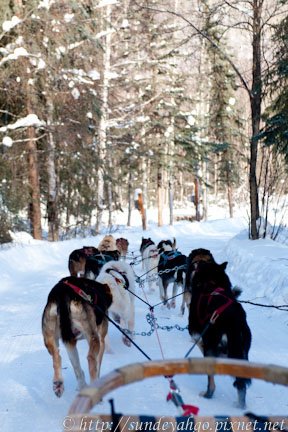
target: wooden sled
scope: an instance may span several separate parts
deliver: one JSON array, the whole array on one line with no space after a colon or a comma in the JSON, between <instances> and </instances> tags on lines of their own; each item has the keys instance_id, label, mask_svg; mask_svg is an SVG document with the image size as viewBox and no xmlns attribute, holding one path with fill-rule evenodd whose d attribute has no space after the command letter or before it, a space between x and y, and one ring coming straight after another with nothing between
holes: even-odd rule
<instances>
[{"instance_id":1,"label":"wooden sled","mask_svg":"<svg viewBox=\"0 0 288 432\"><path fill-rule=\"evenodd\" d=\"M73 402L63 424L65 431L79 432L105 429L112 432L129 432L137 430L175 432L179 431L204 432L222 432L226 431L233 432L255 432L277 431L288 432L288 415L268 417L257 417L252 415L239 417L210 417L204 416L184 417L168 417L138 416L125 414L117 416L112 419L112 415L89 414L92 408L108 393L118 388L150 377L161 376L170 376L180 374L227 375L248 378L254 378L277 384L288 386L288 368L274 365L266 365L239 360L208 358L191 358L193 359L155 361L133 364L117 369L97 380L91 385L81 390ZM113 419L114 427L110 426Z\"/></svg>"}]
</instances>

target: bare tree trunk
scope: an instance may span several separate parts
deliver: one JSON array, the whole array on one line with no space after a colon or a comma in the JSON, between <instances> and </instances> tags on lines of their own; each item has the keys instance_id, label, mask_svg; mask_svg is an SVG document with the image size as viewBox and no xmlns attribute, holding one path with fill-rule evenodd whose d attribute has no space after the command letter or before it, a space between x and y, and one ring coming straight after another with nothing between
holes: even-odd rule
<instances>
[{"instance_id":1,"label":"bare tree trunk","mask_svg":"<svg viewBox=\"0 0 288 432\"><path fill-rule=\"evenodd\" d=\"M131 226L131 222L132 206L132 176L131 171L129 171L128 178L128 195L127 199L128 203L128 215L127 226Z\"/></svg>"},{"instance_id":2,"label":"bare tree trunk","mask_svg":"<svg viewBox=\"0 0 288 432\"><path fill-rule=\"evenodd\" d=\"M111 179L110 178L107 182L107 189L108 209L108 226L111 227L112 227L113 204L113 195ZM111 149L107 149L106 155L106 159L108 162L108 164L110 175L112 175L112 168L111 153Z\"/></svg>"},{"instance_id":3,"label":"bare tree trunk","mask_svg":"<svg viewBox=\"0 0 288 432\"><path fill-rule=\"evenodd\" d=\"M257 177L257 167L258 145L257 137L259 133L261 116L262 90L261 65L261 17L263 0L253 0L253 39L252 43L253 47L253 62L252 85L250 96L252 131L252 136L250 142L250 170L249 174L250 196L251 229L251 239L258 239L257 219L259 218L259 203Z\"/></svg>"},{"instance_id":4,"label":"bare tree trunk","mask_svg":"<svg viewBox=\"0 0 288 432\"><path fill-rule=\"evenodd\" d=\"M71 211L69 203L66 207L65 218L66 233L70 229L68 228L70 224L70 217ZM67 202L70 203L71 192L71 188L70 183L68 183L67 192Z\"/></svg>"},{"instance_id":5,"label":"bare tree trunk","mask_svg":"<svg viewBox=\"0 0 288 432\"><path fill-rule=\"evenodd\" d=\"M55 163L55 144L53 134L51 129L49 129L47 143L48 147L47 158L48 189L47 213L48 217L48 240L53 241L59 241L59 225L57 209L57 179ZM51 100L47 100L47 123L50 128L53 123L53 104Z\"/></svg>"},{"instance_id":6,"label":"bare tree trunk","mask_svg":"<svg viewBox=\"0 0 288 432\"><path fill-rule=\"evenodd\" d=\"M151 168L151 161L149 158L146 162L147 169L146 184L146 190L145 194L146 208L149 208L151 204L150 196L149 192L150 188ZM145 192L145 187L144 190Z\"/></svg>"},{"instance_id":7,"label":"bare tree trunk","mask_svg":"<svg viewBox=\"0 0 288 432\"><path fill-rule=\"evenodd\" d=\"M34 127L28 127L28 136L29 140L27 145L28 157L29 180L30 192L31 199L29 207L29 213L32 229L32 234L34 239L41 240L42 238L41 218L40 201L40 190L39 177L38 164L37 149L35 132Z\"/></svg>"},{"instance_id":8,"label":"bare tree trunk","mask_svg":"<svg viewBox=\"0 0 288 432\"><path fill-rule=\"evenodd\" d=\"M179 198L180 202L183 202L184 198L184 194L183 181L183 174L181 170L178 174L179 175L178 179L179 183Z\"/></svg>"},{"instance_id":9,"label":"bare tree trunk","mask_svg":"<svg viewBox=\"0 0 288 432\"><path fill-rule=\"evenodd\" d=\"M168 184L169 190L169 217L170 215L169 224L172 225L173 225L173 189L172 180L170 179Z\"/></svg>"},{"instance_id":10,"label":"bare tree trunk","mask_svg":"<svg viewBox=\"0 0 288 432\"><path fill-rule=\"evenodd\" d=\"M230 185L228 182L227 187L227 194L229 210L229 214L230 218L233 218L233 195L231 183Z\"/></svg>"},{"instance_id":11,"label":"bare tree trunk","mask_svg":"<svg viewBox=\"0 0 288 432\"><path fill-rule=\"evenodd\" d=\"M195 210L195 215L196 221L200 221L201 218L199 208L199 203L200 205L199 198L199 180L197 176L195 176L194 184L195 186L195 196L194 200Z\"/></svg>"},{"instance_id":12,"label":"bare tree trunk","mask_svg":"<svg viewBox=\"0 0 288 432\"><path fill-rule=\"evenodd\" d=\"M157 178L157 194L158 214L158 225L159 227L163 226L163 206L162 179L162 169L159 165L158 169Z\"/></svg>"},{"instance_id":13,"label":"bare tree trunk","mask_svg":"<svg viewBox=\"0 0 288 432\"><path fill-rule=\"evenodd\" d=\"M27 146L28 158L29 183L31 200L29 206L29 214L31 223L33 239L42 240L41 214L40 191L39 171L38 166L37 144L37 140L35 131L34 127L28 127L27 131L28 135L28 142ZM27 114L33 114L30 90L28 83L26 86L27 108Z\"/></svg>"},{"instance_id":14,"label":"bare tree trunk","mask_svg":"<svg viewBox=\"0 0 288 432\"><path fill-rule=\"evenodd\" d=\"M107 137L107 123L109 115L108 112L108 108L109 88L110 80L109 76L110 70L111 48L111 33L108 31L104 38L103 46L104 50L103 61L102 84L102 96L101 117L99 127L99 154L100 166L98 170L98 183L97 206L96 228L96 232L99 233L102 221L104 201L104 169L103 167L106 153ZM106 8L106 14L103 12L103 30L107 30L110 25L111 15L111 7L109 4Z\"/></svg>"},{"instance_id":15,"label":"bare tree trunk","mask_svg":"<svg viewBox=\"0 0 288 432\"><path fill-rule=\"evenodd\" d=\"M205 161L203 161L202 166L203 177L204 181L202 181L203 194L203 199L202 203L203 209L203 219L206 220L207 220L208 214L208 193L207 189L208 179L208 171L207 162Z\"/></svg>"},{"instance_id":16,"label":"bare tree trunk","mask_svg":"<svg viewBox=\"0 0 288 432\"><path fill-rule=\"evenodd\" d=\"M148 188L148 177L149 179L148 173L147 160L144 156L141 161L142 182L143 186L143 196L145 197L146 207L147 207Z\"/></svg>"},{"instance_id":17,"label":"bare tree trunk","mask_svg":"<svg viewBox=\"0 0 288 432\"><path fill-rule=\"evenodd\" d=\"M142 229L145 230L146 230L147 226L146 225L146 211L144 206L144 202L142 193L139 193L138 198L138 202L139 210L141 215L142 223Z\"/></svg>"}]
</instances>

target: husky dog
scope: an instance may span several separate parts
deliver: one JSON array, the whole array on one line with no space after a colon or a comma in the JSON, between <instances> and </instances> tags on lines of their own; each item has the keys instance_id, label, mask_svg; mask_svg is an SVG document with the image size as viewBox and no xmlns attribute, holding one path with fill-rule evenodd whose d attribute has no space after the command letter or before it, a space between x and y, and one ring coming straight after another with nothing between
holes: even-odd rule
<instances>
[{"instance_id":1,"label":"husky dog","mask_svg":"<svg viewBox=\"0 0 288 432\"><path fill-rule=\"evenodd\" d=\"M248 354L251 343L251 332L246 320L246 314L241 304L237 301L236 297L239 293L232 290L230 281L225 271L227 262L220 265L214 262L200 261L194 263L190 262L187 272L190 276L187 279L187 284L192 292L189 315L189 332L192 337L202 334L202 337L198 344L204 356L209 356L216 357L225 355L229 358L248 360ZM244 378L236 377L234 384L238 393L238 404L240 408L245 408L246 390L247 387L252 381ZM210 398L214 395L215 388L214 376L208 376L208 383L207 390L203 393L203 397Z\"/></svg>"},{"instance_id":2,"label":"husky dog","mask_svg":"<svg viewBox=\"0 0 288 432\"><path fill-rule=\"evenodd\" d=\"M105 344L104 340L108 329L108 321L105 315L112 302L112 295L108 285L104 285L98 282L82 278L70 276L59 281L49 293L47 302L42 317L42 332L45 345L53 360L54 375L53 380L53 389L56 396L61 397L64 391L64 383L62 375L61 358L59 351L59 339L62 339L73 367L78 384L78 390L86 386L84 373L81 367L78 353L76 345L78 339L85 338L88 343L89 349L87 357L91 382L95 380L99 375Z\"/></svg>"},{"instance_id":3,"label":"husky dog","mask_svg":"<svg viewBox=\"0 0 288 432\"><path fill-rule=\"evenodd\" d=\"M189 308L191 301L191 287L192 281L191 277L194 270L193 264L199 263L200 261L209 262L215 262L214 258L210 250L202 248L199 248L192 250L187 259L187 270L186 275L185 290L183 295L183 299L181 307L181 312L184 316L185 308L185 304L189 312Z\"/></svg>"},{"instance_id":4,"label":"husky dog","mask_svg":"<svg viewBox=\"0 0 288 432\"><path fill-rule=\"evenodd\" d=\"M142 267L146 275L148 282L149 291L151 292L155 291L155 285L157 282L157 277L159 257L158 249L155 243L149 238L142 238L140 248L140 252L142 256Z\"/></svg>"},{"instance_id":5,"label":"husky dog","mask_svg":"<svg viewBox=\"0 0 288 432\"><path fill-rule=\"evenodd\" d=\"M113 235L105 235L103 239L100 242L98 246L98 250L102 252L107 251L112 251L117 250L116 241L116 240Z\"/></svg>"},{"instance_id":6,"label":"husky dog","mask_svg":"<svg viewBox=\"0 0 288 432\"><path fill-rule=\"evenodd\" d=\"M95 280L98 275L100 271L102 266L107 262L113 260L118 260L120 256L120 252L118 250L106 251L100 251L99 249L92 246L83 246L83 248L74 250L69 256L68 263L68 268L71 276L83 277Z\"/></svg>"},{"instance_id":7,"label":"husky dog","mask_svg":"<svg viewBox=\"0 0 288 432\"><path fill-rule=\"evenodd\" d=\"M135 314L135 309L134 302L135 296L133 295L135 290L134 277L131 267L125 261L110 261L103 266L97 278L97 281L103 284L107 284L111 290L112 298L112 303L109 308L109 312L119 323L122 328L127 331L129 336L133 338ZM130 340L123 335L123 342L128 346L132 345L131 344Z\"/></svg>"},{"instance_id":8,"label":"husky dog","mask_svg":"<svg viewBox=\"0 0 288 432\"><path fill-rule=\"evenodd\" d=\"M170 240L161 240L157 246L159 252L159 256L158 271L159 277L158 282L160 290L160 297L163 302L169 309L170 307L175 308L176 306L176 301L174 297L169 303L168 300L167 291L170 283L173 283L172 297L176 296L179 286L183 292L186 263L186 256L177 250L176 249L176 241L174 237L173 242Z\"/></svg>"},{"instance_id":9,"label":"husky dog","mask_svg":"<svg viewBox=\"0 0 288 432\"><path fill-rule=\"evenodd\" d=\"M126 257L128 250L129 243L127 239L121 237L116 239L116 244L117 250L118 250L120 254L120 259L121 257L124 261L126 258Z\"/></svg>"}]
</instances>

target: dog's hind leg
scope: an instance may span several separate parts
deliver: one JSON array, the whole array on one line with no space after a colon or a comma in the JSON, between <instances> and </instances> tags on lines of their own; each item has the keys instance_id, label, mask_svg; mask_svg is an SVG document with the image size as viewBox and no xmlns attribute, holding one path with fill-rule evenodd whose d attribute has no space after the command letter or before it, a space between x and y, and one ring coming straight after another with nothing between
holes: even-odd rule
<instances>
[{"instance_id":1,"label":"dog's hind leg","mask_svg":"<svg viewBox=\"0 0 288 432\"><path fill-rule=\"evenodd\" d=\"M172 297L174 297L170 302L170 306L171 308L175 308L176 306L176 300L175 296L177 295L178 288L178 284L175 280L173 283Z\"/></svg>"},{"instance_id":2,"label":"dog's hind leg","mask_svg":"<svg viewBox=\"0 0 288 432\"><path fill-rule=\"evenodd\" d=\"M131 338L130 334L131 332L129 327L129 323L127 321L125 313L122 314L124 315L120 317L120 326L123 330L128 331L128 333ZM124 334L122 337L122 340L125 345L130 347L131 346L131 342Z\"/></svg>"},{"instance_id":3,"label":"dog's hind leg","mask_svg":"<svg viewBox=\"0 0 288 432\"><path fill-rule=\"evenodd\" d=\"M106 320L97 326L96 321L95 314L92 309L87 309L87 319L86 323L82 323L85 330L85 337L88 342L89 349L87 357L89 370L90 382L93 382L99 375L101 362L102 358L105 348L105 341L104 339L107 333L108 325ZM100 333L102 329L104 333Z\"/></svg>"},{"instance_id":4,"label":"dog's hind leg","mask_svg":"<svg viewBox=\"0 0 288 432\"><path fill-rule=\"evenodd\" d=\"M129 310L128 327L128 334L131 339L135 338L134 337L133 332L134 334L135 322L135 314L134 303L131 302L130 311ZM131 346L131 341L128 341L130 340L126 338L128 342L128 346Z\"/></svg>"},{"instance_id":5,"label":"dog's hind leg","mask_svg":"<svg viewBox=\"0 0 288 432\"><path fill-rule=\"evenodd\" d=\"M214 375L208 375L208 382L206 391L205 391L199 394L202 396L209 399L213 397L215 390L216 387L215 382ZM203 340L203 344L199 343L198 346L201 349L199 350L203 350L204 357L208 357L206 356L212 357L216 357L216 353L215 349L209 348L207 350L207 346L205 346L205 342Z\"/></svg>"},{"instance_id":6,"label":"dog's hind leg","mask_svg":"<svg viewBox=\"0 0 288 432\"><path fill-rule=\"evenodd\" d=\"M164 305L166 305L167 299L166 294L167 286L166 288L164 287L164 283L161 277L159 275L158 280L159 291L160 293L160 298Z\"/></svg>"},{"instance_id":7,"label":"dog's hind leg","mask_svg":"<svg viewBox=\"0 0 288 432\"><path fill-rule=\"evenodd\" d=\"M75 343L65 343L65 346L71 363L74 370L74 371L78 385L77 390L80 390L86 386L85 377L83 370L81 368L79 356L78 351L76 345L76 340Z\"/></svg>"},{"instance_id":8,"label":"dog's hind leg","mask_svg":"<svg viewBox=\"0 0 288 432\"><path fill-rule=\"evenodd\" d=\"M227 332L228 344L228 357L238 359L248 360L248 352L250 348L251 342L251 332L245 320L238 319L237 323L229 323L229 332ZM251 384L251 380L243 378L236 377L235 381L233 385L236 387L238 395L238 408L244 409L246 405L246 388Z\"/></svg>"},{"instance_id":9,"label":"dog's hind leg","mask_svg":"<svg viewBox=\"0 0 288 432\"><path fill-rule=\"evenodd\" d=\"M61 357L59 351L59 329L57 317L57 312L56 305L50 304L45 307L42 319L42 332L44 340L44 343L49 353L52 357L54 373L53 380L53 391L57 397L61 397L64 391L64 384L62 374L62 366Z\"/></svg>"},{"instance_id":10,"label":"dog's hind leg","mask_svg":"<svg viewBox=\"0 0 288 432\"><path fill-rule=\"evenodd\" d=\"M104 353L105 349L105 337L107 336L108 330L108 323L105 319L105 321L103 321L99 327L99 336L100 346L97 358L97 377L99 377L100 373L101 366Z\"/></svg>"},{"instance_id":11,"label":"dog's hind leg","mask_svg":"<svg viewBox=\"0 0 288 432\"><path fill-rule=\"evenodd\" d=\"M237 388L238 400L237 407L241 409L245 409L246 405L246 394L247 380L242 378L238 378L237 376L233 385Z\"/></svg>"},{"instance_id":12,"label":"dog's hind leg","mask_svg":"<svg viewBox=\"0 0 288 432\"><path fill-rule=\"evenodd\" d=\"M188 312L189 310L191 301L191 297L192 297L190 292L184 290L182 298L181 310L181 314L184 315L185 311L185 305L187 306Z\"/></svg>"},{"instance_id":13,"label":"dog's hind leg","mask_svg":"<svg viewBox=\"0 0 288 432\"><path fill-rule=\"evenodd\" d=\"M215 383L214 375L208 375L208 382L206 391L200 393L200 395L204 397L204 398L208 398L208 399L212 398L215 391L216 386Z\"/></svg>"},{"instance_id":14,"label":"dog's hind leg","mask_svg":"<svg viewBox=\"0 0 288 432\"><path fill-rule=\"evenodd\" d=\"M61 397L64 391L64 384L61 369L62 371L61 363L62 365L61 358L59 351L59 347L58 340L56 340L54 336L50 336L44 335L44 342L47 349L50 355L52 356L54 372L53 381L53 390L55 394L57 397Z\"/></svg>"},{"instance_id":15,"label":"dog's hind leg","mask_svg":"<svg viewBox=\"0 0 288 432\"><path fill-rule=\"evenodd\" d=\"M100 339L97 333L93 332L87 339L88 339L88 343L89 347L87 358L90 378L90 382L92 382L98 377L99 373L98 355L100 350L100 343L101 345ZM105 343L102 344L104 345L103 349L103 351L105 347Z\"/></svg>"}]
</instances>

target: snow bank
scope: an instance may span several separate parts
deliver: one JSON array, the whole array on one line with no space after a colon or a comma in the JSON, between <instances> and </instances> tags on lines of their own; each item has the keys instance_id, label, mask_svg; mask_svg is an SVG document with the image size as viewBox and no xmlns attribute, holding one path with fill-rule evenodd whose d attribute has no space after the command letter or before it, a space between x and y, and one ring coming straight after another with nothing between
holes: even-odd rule
<instances>
[{"instance_id":1,"label":"snow bank","mask_svg":"<svg viewBox=\"0 0 288 432\"><path fill-rule=\"evenodd\" d=\"M246 229L228 242L225 251L230 265L228 270L236 274L240 271L239 279L241 283L247 286L255 286L255 298L261 298L265 297L272 304L288 304L288 247L278 243L269 239L251 240L247 239L248 235Z\"/></svg>"}]
</instances>

